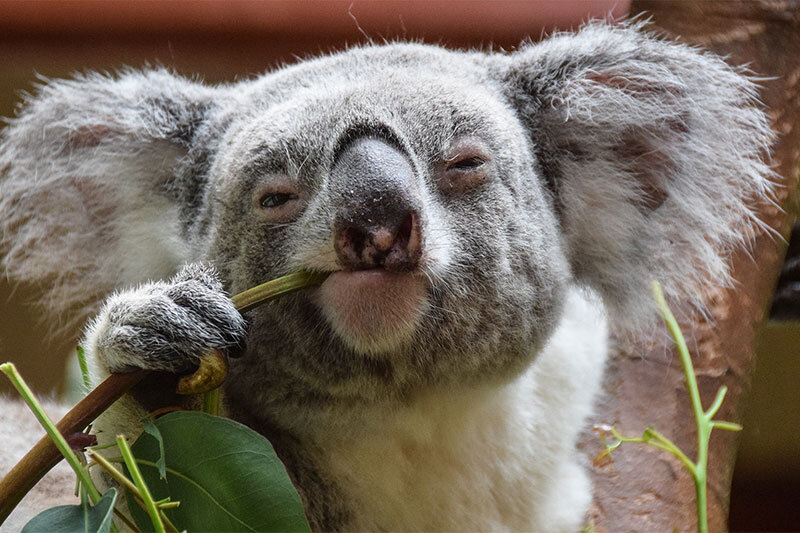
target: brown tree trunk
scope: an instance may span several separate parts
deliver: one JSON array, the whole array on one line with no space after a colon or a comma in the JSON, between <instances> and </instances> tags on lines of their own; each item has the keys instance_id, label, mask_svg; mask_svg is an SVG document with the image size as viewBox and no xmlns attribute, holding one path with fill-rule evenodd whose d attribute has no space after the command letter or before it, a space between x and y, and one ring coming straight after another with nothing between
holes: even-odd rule
<instances>
[{"instance_id":1,"label":"brown tree trunk","mask_svg":"<svg viewBox=\"0 0 800 533\"><path fill-rule=\"evenodd\" d=\"M761 96L778 136L772 158L782 186L778 193L779 202L787 207L797 182L800 157L800 1L707 1L703 2L645 0L633 2L632 15L639 13L652 17L653 27L669 36L728 57L730 64L747 65L757 76L763 76ZM763 233L755 241L752 252L742 251L732 258L737 287L708 295L712 319L681 324L693 357L703 404L707 408L722 384L730 389L717 419L740 422L755 360L754 342L781 264L786 244L774 235ZM627 444L613 453L613 462L593 466L595 499L589 518L596 531L693 531L696 526L694 485L678 459L651 447L639 444ZM696 447L695 425L677 354L670 345L621 347L609 368L606 384L607 395L598 409L595 422L611 424L625 435L639 435L650 424L671 439L694 460ZM727 530L728 499L738 434L717 430L711 435L708 495L709 531ZM790 216L775 207L761 213L762 220L783 235L788 235ZM587 433L581 445L590 461L603 449L598 437Z\"/></svg>"}]
</instances>

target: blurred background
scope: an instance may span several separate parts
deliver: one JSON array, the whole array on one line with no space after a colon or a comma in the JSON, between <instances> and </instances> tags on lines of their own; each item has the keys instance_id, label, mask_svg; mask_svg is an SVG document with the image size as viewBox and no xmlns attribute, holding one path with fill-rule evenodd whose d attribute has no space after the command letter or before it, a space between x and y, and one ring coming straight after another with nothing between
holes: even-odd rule
<instances>
[{"instance_id":1,"label":"blurred background","mask_svg":"<svg viewBox=\"0 0 800 533\"><path fill-rule=\"evenodd\" d=\"M527 36L537 39L555 29L571 29L590 17L624 17L630 1L597 0L507 1L366 1L362 0L296 1L170 1L166 2L12 1L0 0L0 116L12 117L21 92L33 90L37 77L63 77L84 70L112 71L122 66L165 65L184 75L200 77L210 83L230 81L256 75L276 66L370 40L417 39L452 47L488 47L513 49ZM757 366L731 496L731 529L735 531L788 531L800 529L800 363L800 321L770 321L762 327ZM41 324L31 303L37 299L37 287L11 287L0 275L0 361L13 360L40 395L68 393L65 376L76 333L45 339L46 324ZM5 380L0 380L0 393L12 392Z\"/></svg>"}]
</instances>

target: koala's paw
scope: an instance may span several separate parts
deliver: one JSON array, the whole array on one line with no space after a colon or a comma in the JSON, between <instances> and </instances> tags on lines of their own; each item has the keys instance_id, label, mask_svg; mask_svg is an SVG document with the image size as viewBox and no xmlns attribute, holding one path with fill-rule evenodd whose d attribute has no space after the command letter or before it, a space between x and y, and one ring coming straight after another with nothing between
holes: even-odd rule
<instances>
[{"instance_id":1,"label":"koala's paw","mask_svg":"<svg viewBox=\"0 0 800 533\"><path fill-rule=\"evenodd\" d=\"M210 347L225 350L245 346L245 321L225 292L214 270L207 266L193 264L185 267L173 278L167 282L157 282L144 285L134 290L118 293L108 299L101 312L90 327L84 344L109 371L117 372L138 368L182 374L192 372L197 366L200 358Z\"/></svg>"}]
</instances>

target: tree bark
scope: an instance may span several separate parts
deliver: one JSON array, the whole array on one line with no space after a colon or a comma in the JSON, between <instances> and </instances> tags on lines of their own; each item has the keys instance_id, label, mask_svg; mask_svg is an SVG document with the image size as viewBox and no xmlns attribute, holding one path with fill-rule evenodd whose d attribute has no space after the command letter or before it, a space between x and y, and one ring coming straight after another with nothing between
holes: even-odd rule
<instances>
[{"instance_id":1,"label":"tree bark","mask_svg":"<svg viewBox=\"0 0 800 533\"><path fill-rule=\"evenodd\" d=\"M769 78L761 81L761 96L778 137L771 159L780 178L779 203L788 207L797 182L800 157L800 1L713 1L697 2L649 0L633 2L631 15L641 13L652 18L652 28L666 35L726 56L732 65L746 65L755 75ZM681 324L693 358L704 407L708 407L722 384L730 389L717 419L740 422L755 363L754 345L783 257L786 242L765 231L757 237L751 250L743 250L731 257L736 287L712 292L707 299L710 319ZM696 528L694 484L680 462L669 454L641 444L625 444L613 453L613 462L592 466L595 499L588 518L597 531L692 531ZM650 424L674 441L691 459L695 458L696 442L695 425L677 354L669 343L620 347L610 366L606 381L606 395L599 406L594 421L612 425L625 435L639 435ZM716 430L712 433L709 460L708 507L709 531L726 531L729 491L738 438L736 433ZM772 206L761 213L761 220L782 235L788 235L792 217ZM581 446L590 462L603 449L597 434L586 432Z\"/></svg>"}]
</instances>

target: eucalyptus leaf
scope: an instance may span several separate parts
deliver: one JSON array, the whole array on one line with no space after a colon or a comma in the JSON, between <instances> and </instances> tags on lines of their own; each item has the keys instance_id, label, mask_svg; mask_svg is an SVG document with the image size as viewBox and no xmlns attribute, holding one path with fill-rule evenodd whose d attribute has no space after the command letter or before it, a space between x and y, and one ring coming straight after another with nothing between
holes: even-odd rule
<instances>
[{"instance_id":1,"label":"eucalyptus leaf","mask_svg":"<svg viewBox=\"0 0 800 533\"><path fill-rule=\"evenodd\" d=\"M156 463L160 478L162 479L166 478L166 468L163 438L158 428L148 416L143 419L143 428L145 432L155 438L159 446L159 457Z\"/></svg>"},{"instance_id":2,"label":"eucalyptus leaf","mask_svg":"<svg viewBox=\"0 0 800 533\"><path fill-rule=\"evenodd\" d=\"M155 423L163 439L167 478L160 479L157 464L160 454L158 441L146 432L131 447L143 477L154 499L158 501L168 497L173 501L180 501L180 506L164 512L179 530L198 531L310 531L299 496L271 445L263 436L232 420L213 416L201 412L181 411L162 416ZM143 531L152 527L148 517L129 494L128 503L134 519Z\"/></svg>"},{"instance_id":3,"label":"eucalyptus leaf","mask_svg":"<svg viewBox=\"0 0 800 533\"><path fill-rule=\"evenodd\" d=\"M113 511L117 496L117 489L111 488L105 493L95 506L91 506L85 498L81 505L67 505L54 507L41 512L29 521L22 529L22 533L54 533L63 532L108 533L112 522Z\"/></svg>"}]
</instances>

